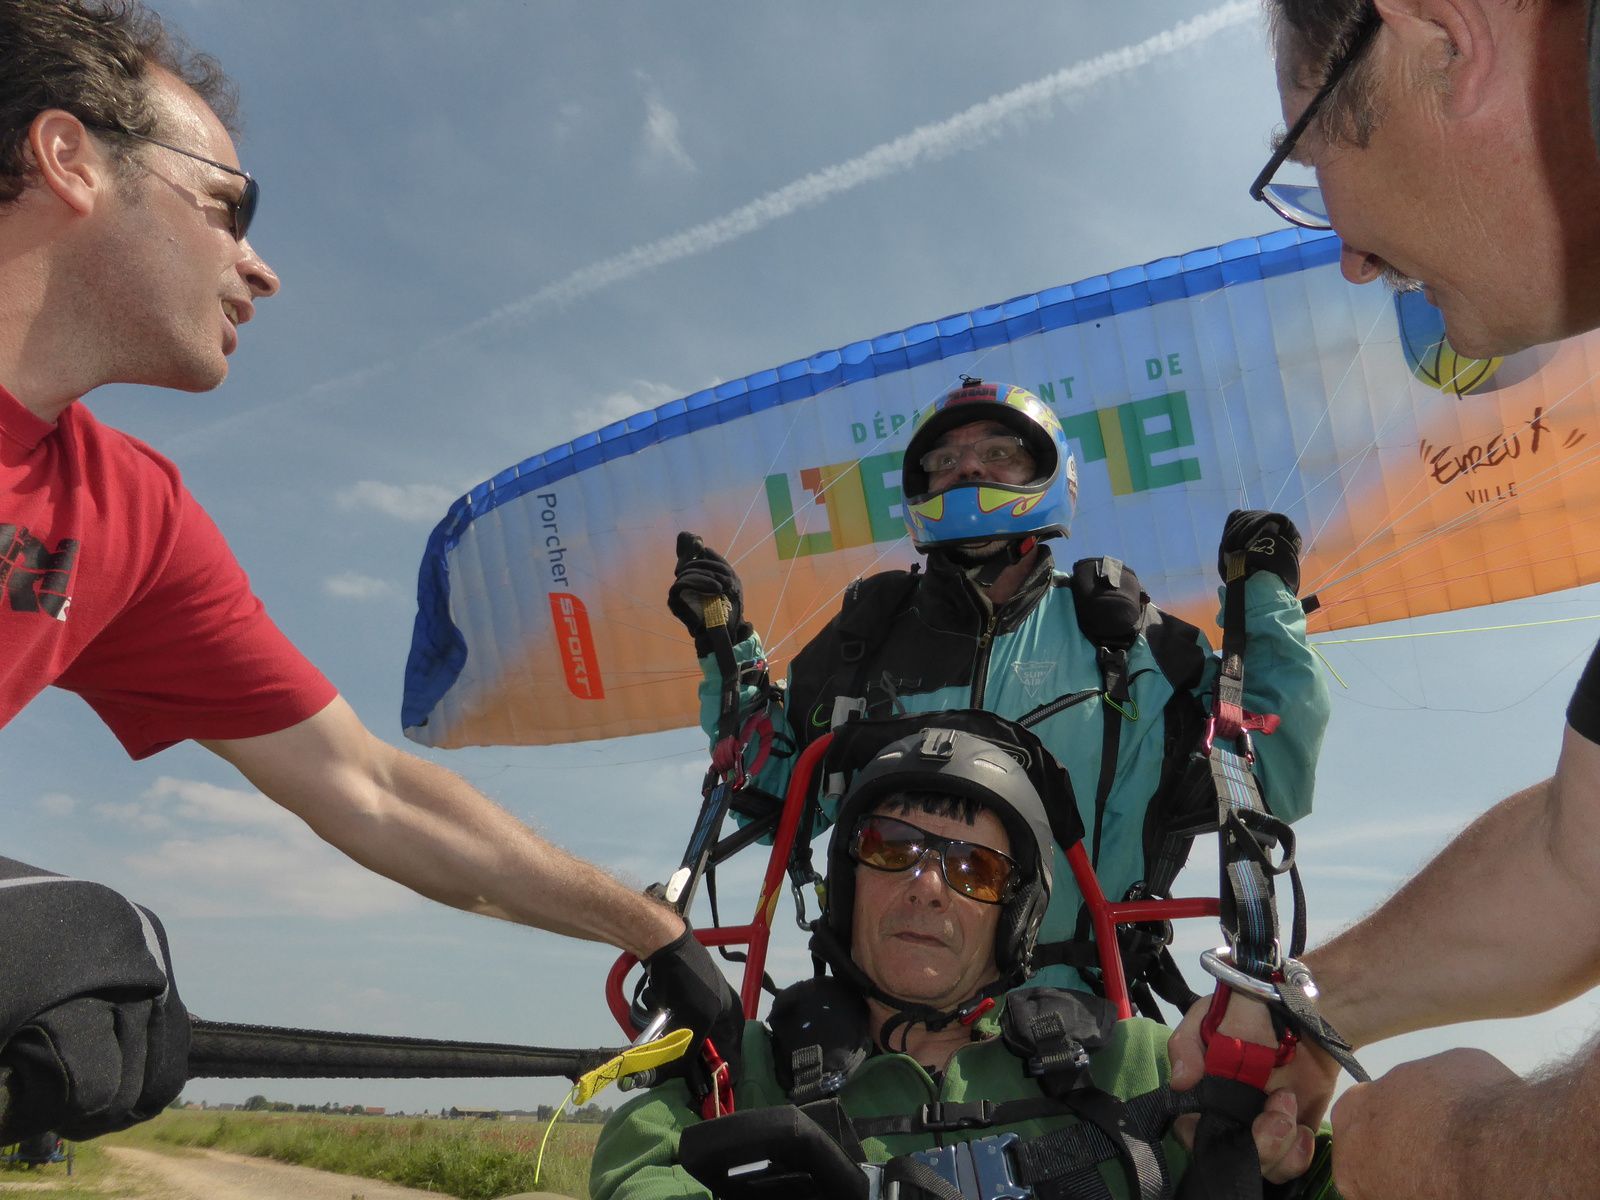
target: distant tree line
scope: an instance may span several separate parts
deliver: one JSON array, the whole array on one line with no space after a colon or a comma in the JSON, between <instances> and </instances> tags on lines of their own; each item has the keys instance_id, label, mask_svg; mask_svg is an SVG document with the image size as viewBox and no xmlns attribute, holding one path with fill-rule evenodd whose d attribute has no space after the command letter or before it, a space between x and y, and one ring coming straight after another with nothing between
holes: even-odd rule
<instances>
[{"instance_id":1,"label":"distant tree line","mask_svg":"<svg viewBox=\"0 0 1600 1200\"><path fill-rule=\"evenodd\" d=\"M251 1096L238 1107L241 1111L338 1115L367 1115L367 1106L356 1104L343 1104L331 1101L320 1104L295 1104L287 1101L273 1100L261 1094ZM581 1124L604 1124L615 1110L592 1103L580 1108L568 1109L563 1115L563 1120ZM549 1121L555 1113L555 1105L539 1105L535 1110L499 1110L500 1117L529 1117L541 1121ZM191 1102L180 1096L167 1107L174 1109L184 1109ZM450 1109L441 1108L436 1115L441 1118L448 1117ZM435 1115L430 1109L412 1115L430 1117ZM407 1116L403 1111L384 1114L391 1116Z\"/></svg>"}]
</instances>

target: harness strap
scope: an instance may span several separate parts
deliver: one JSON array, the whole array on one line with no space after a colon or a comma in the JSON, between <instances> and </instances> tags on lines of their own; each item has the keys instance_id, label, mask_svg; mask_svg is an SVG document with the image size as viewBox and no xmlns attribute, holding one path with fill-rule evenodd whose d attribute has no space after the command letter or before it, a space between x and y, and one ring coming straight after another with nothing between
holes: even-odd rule
<instances>
[{"instance_id":1,"label":"harness strap","mask_svg":"<svg viewBox=\"0 0 1600 1200\"><path fill-rule=\"evenodd\" d=\"M1171 1200L1173 1188L1161 1142L1176 1115L1199 1111L1210 1099L1209 1087L1178 1094L1163 1086L1125 1102L1093 1088L1074 1089L1058 1100L1042 1099L930 1103L913 1116L858 1118L849 1122L857 1138L991 1128L1069 1114L1076 1116L1080 1123L1036 1138L1011 1142L1009 1149L1016 1181L1032 1188L1039 1200L1100 1200L1110 1194L1098 1168L1102 1162L1119 1161L1133 1195L1142 1200Z\"/></svg>"},{"instance_id":2,"label":"harness strap","mask_svg":"<svg viewBox=\"0 0 1600 1200\"><path fill-rule=\"evenodd\" d=\"M967 1102L937 1101L924 1105L916 1114L853 1118L849 1124L860 1139L932 1132L939 1133L1007 1125L1062 1115L1065 1109L1061 1102L1042 1097L998 1102L984 1100Z\"/></svg>"},{"instance_id":3,"label":"harness strap","mask_svg":"<svg viewBox=\"0 0 1600 1200\"><path fill-rule=\"evenodd\" d=\"M813 1044L795 1049L790 1055L790 1068L793 1081L790 1091L790 1098L794 1103L803 1107L809 1103L823 1098L829 1094L826 1087L823 1052L821 1044Z\"/></svg>"},{"instance_id":4,"label":"harness strap","mask_svg":"<svg viewBox=\"0 0 1600 1200\"><path fill-rule=\"evenodd\" d=\"M1284 1015L1293 1029L1302 1037L1310 1039L1333 1058L1358 1082L1370 1082L1370 1076L1354 1057L1352 1046L1321 1014L1316 1007L1313 988L1309 985L1309 978L1290 970L1277 986L1278 993L1286 1011Z\"/></svg>"},{"instance_id":5,"label":"harness strap","mask_svg":"<svg viewBox=\"0 0 1600 1200\"><path fill-rule=\"evenodd\" d=\"M1177 1200L1260 1200L1264 1190L1260 1162L1250 1127L1264 1105L1264 1093L1248 1084L1208 1073L1194 1089L1200 1115L1195 1137L1190 1168L1186 1173Z\"/></svg>"},{"instance_id":6,"label":"harness strap","mask_svg":"<svg viewBox=\"0 0 1600 1200\"><path fill-rule=\"evenodd\" d=\"M1102 840L1103 823L1110 792L1116 780L1122 723L1129 715L1129 702L1126 649L1097 646L1097 658L1102 672L1103 692L1101 697L1102 727L1101 764L1094 800L1094 820L1091 855L1091 863L1098 871Z\"/></svg>"},{"instance_id":7,"label":"harness strap","mask_svg":"<svg viewBox=\"0 0 1600 1200\"><path fill-rule=\"evenodd\" d=\"M884 1168L882 1194L897 1195L902 1200L912 1197L930 1196L936 1200L966 1200L965 1193L945 1179L923 1161L909 1154L892 1160Z\"/></svg>"}]
</instances>

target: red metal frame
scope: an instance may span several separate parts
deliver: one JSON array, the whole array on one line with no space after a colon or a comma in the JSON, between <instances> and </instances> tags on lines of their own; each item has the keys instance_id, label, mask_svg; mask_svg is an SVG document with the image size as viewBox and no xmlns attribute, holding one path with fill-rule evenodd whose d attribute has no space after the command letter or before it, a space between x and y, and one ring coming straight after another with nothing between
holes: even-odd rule
<instances>
[{"instance_id":1,"label":"red metal frame","mask_svg":"<svg viewBox=\"0 0 1600 1200\"><path fill-rule=\"evenodd\" d=\"M791 776L760 895L750 924L693 931L697 939L707 946L746 945L748 954L739 995L747 1017L753 1019L757 1012L773 916L784 889L787 868L817 764L826 753L834 735L830 733L812 742L802 753ZM1089 912L1107 996L1115 1006L1120 1020L1134 1015L1114 932L1118 926L1147 922L1218 916L1221 908L1216 898L1192 898L1111 903L1105 897L1081 841L1065 850L1068 863ZM632 1023L624 988L625 978L638 960L625 952L612 967L606 981L606 1000L615 1019L630 1039L639 1033Z\"/></svg>"}]
</instances>

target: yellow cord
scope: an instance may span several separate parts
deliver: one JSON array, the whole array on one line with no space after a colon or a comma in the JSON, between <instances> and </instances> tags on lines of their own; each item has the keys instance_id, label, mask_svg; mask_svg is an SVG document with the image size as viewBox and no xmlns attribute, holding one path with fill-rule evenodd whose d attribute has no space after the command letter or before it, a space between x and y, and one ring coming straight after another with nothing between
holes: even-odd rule
<instances>
[{"instance_id":1,"label":"yellow cord","mask_svg":"<svg viewBox=\"0 0 1600 1200\"><path fill-rule=\"evenodd\" d=\"M539 1183L545 1149L558 1120L569 1104L585 1105L599 1092L622 1077L658 1067L682 1057L694 1037L689 1029L676 1029L650 1042L626 1049L614 1058L580 1077L554 1112L541 1142L535 1170L535 1187Z\"/></svg>"},{"instance_id":2,"label":"yellow cord","mask_svg":"<svg viewBox=\"0 0 1600 1200\"><path fill-rule=\"evenodd\" d=\"M1339 674L1330 661L1318 648L1322 643L1307 643L1322 664L1340 685L1344 690L1349 690L1349 685Z\"/></svg>"},{"instance_id":3,"label":"yellow cord","mask_svg":"<svg viewBox=\"0 0 1600 1200\"><path fill-rule=\"evenodd\" d=\"M542 1169L542 1162L548 1142L559 1118L577 1091L577 1086L575 1085L554 1112L542 1139L536 1161L534 1185L539 1186Z\"/></svg>"},{"instance_id":4,"label":"yellow cord","mask_svg":"<svg viewBox=\"0 0 1600 1200\"><path fill-rule=\"evenodd\" d=\"M1555 625L1600 619L1600 614L1589 614L1564 618L1555 618L1539 621L1469 628L1414 632L1353 638L1333 639L1319 639L1312 647L1428 637L1465 633L1487 632Z\"/></svg>"}]
</instances>

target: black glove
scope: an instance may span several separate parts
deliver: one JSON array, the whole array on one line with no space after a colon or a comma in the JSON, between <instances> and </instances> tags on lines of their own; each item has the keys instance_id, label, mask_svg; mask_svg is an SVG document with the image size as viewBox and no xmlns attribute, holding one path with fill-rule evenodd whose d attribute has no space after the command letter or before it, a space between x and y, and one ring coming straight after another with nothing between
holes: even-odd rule
<instances>
[{"instance_id":1,"label":"black glove","mask_svg":"<svg viewBox=\"0 0 1600 1200\"><path fill-rule=\"evenodd\" d=\"M674 581L669 590L668 609L680 619L693 637L697 654L704 657L714 652L703 616L703 604L708 598L722 597L728 601L731 609L727 624L733 642L738 643L751 635L752 627L742 617L742 585L735 570L722 556L706 547L697 535L680 531L677 541L677 564Z\"/></svg>"},{"instance_id":2,"label":"black glove","mask_svg":"<svg viewBox=\"0 0 1600 1200\"><path fill-rule=\"evenodd\" d=\"M640 1003L653 1012L664 1007L672 1012L671 1025L689 1028L696 1036L684 1056L657 1069L658 1078L684 1077L697 1095L703 1094L709 1082L700 1046L708 1036L719 1056L729 1064L730 1079L737 1080L742 1059L741 1048L745 1020L740 999L706 949L687 926L681 936L644 959L647 980Z\"/></svg>"},{"instance_id":3,"label":"black glove","mask_svg":"<svg viewBox=\"0 0 1600 1200\"><path fill-rule=\"evenodd\" d=\"M173 984L167 939L158 919L103 885L60 877L12 860L0 858L0 916L0 1065L9 1070L7 1111L1 1136L8 1141L49 1130L76 1141L128 1127L159 1114L186 1083L191 1022Z\"/></svg>"},{"instance_id":4,"label":"black glove","mask_svg":"<svg viewBox=\"0 0 1600 1200\"><path fill-rule=\"evenodd\" d=\"M1302 540L1298 530L1289 518L1282 514L1257 510L1234 510L1227 518L1219 547L1218 570L1226 583L1225 557L1229 552L1244 551L1246 576L1262 570L1276 574L1293 594L1298 594L1300 582L1299 560L1302 549Z\"/></svg>"}]
</instances>

